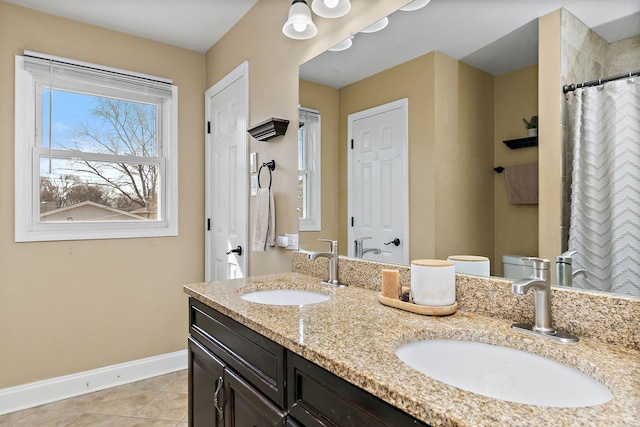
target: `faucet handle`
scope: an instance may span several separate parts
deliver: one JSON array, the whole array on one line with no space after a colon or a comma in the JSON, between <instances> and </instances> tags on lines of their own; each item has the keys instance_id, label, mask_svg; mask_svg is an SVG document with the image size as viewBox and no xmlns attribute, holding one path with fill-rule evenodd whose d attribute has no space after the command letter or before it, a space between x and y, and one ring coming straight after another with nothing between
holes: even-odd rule
<instances>
[{"instance_id":1,"label":"faucet handle","mask_svg":"<svg viewBox=\"0 0 640 427\"><path fill-rule=\"evenodd\" d=\"M578 252L574 250L569 250L556 257L556 262L559 262L566 263L570 264L574 255Z\"/></svg>"},{"instance_id":2,"label":"faucet handle","mask_svg":"<svg viewBox=\"0 0 640 427\"><path fill-rule=\"evenodd\" d=\"M549 270L550 268L550 262L548 259L544 259L536 257L522 257L521 260L531 262L534 270Z\"/></svg>"},{"instance_id":3,"label":"faucet handle","mask_svg":"<svg viewBox=\"0 0 640 427\"><path fill-rule=\"evenodd\" d=\"M372 239L372 237L360 237L362 238L358 238L354 240L354 242L358 242L361 243L365 240L370 239Z\"/></svg>"},{"instance_id":4,"label":"faucet handle","mask_svg":"<svg viewBox=\"0 0 640 427\"><path fill-rule=\"evenodd\" d=\"M325 239L318 239L318 241L324 242L328 242L330 245L330 250L333 251L337 251L338 246L338 242L337 240Z\"/></svg>"}]
</instances>

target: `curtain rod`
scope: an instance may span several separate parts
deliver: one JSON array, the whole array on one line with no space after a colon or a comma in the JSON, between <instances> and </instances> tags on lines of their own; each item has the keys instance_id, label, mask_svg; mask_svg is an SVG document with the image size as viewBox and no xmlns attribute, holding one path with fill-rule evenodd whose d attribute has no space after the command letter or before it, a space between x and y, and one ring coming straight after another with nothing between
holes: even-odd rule
<instances>
[{"instance_id":1,"label":"curtain rod","mask_svg":"<svg viewBox=\"0 0 640 427\"><path fill-rule=\"evenodd\" d=\"M606 78L591 81L583 83L567 85L563 85L563 93L567 93L575 90L579 88L586 87L594 86L613 81L625 78L629 78L635 76L640 76L640 70L636 70L625 73L623 73Z\"/></svg>"}]
</instances>

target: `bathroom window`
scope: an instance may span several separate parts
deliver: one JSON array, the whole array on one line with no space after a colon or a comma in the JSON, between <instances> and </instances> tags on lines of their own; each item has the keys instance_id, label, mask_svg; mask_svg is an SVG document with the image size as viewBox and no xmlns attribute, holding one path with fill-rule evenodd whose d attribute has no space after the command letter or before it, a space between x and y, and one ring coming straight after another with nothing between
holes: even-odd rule
<instances>
[{"instance_id":1,"label":"bathroom window","mask_svg":"<svg viewBox=\"0 0 640 427\"><path fill-rule=\"evenodd\" d=\"M319 231L321 227L321 189L320 148L321 144L320 121L320 116L317 111L300 107L299 112L298 149L298 168L299 172L298 195L299 231Z\"/></svg>"},{"instance_id":2,"label":"bathroom window","mask_svg":"<svg viewBox=\"0 0 640 427\"><path fill-rule=\"evenodd\" d=\"M95 239L165 236L177 236L177 88L168 80L26 51L24 56L16 56L15 128L16 184L15 241L35 241Z\"/></svg>"}]
</instances>

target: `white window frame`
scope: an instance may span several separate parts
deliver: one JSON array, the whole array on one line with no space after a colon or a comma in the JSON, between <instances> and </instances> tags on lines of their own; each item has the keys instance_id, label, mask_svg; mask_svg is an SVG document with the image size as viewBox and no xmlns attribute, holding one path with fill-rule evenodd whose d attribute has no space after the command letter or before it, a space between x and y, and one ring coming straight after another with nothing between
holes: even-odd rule
<instances>
[{"instance_id":1,"label":"white window frame","mask_svg":"<svg viewBox=\"0 0 640 427\"><path fill-rule=\"evenodd\" d=\"M307 218L299 218L299 231L321 231L321 117L318 111L309 108L299 107L299 122L302 124L308 117L317 118L317 122L314 126L314 135L304 134L304 139L303 143L307 151L306 168L299 169L299 175L305 175L306 189L305 197ZM304 125L299 130L305 131Z\"/></svg>"},{"instance_id":2,"label":"white window frame","mask_svg":"<svg viewBox=\"0 0 640 427\"><path fill-rule=\"evenodd\" d=\"M15 59L15 242L128 238L170 236L178 236L178 89L170 80L34 52L25 51L26 56L62 63L71 69L70 75L59 77L46 76L56 89L63 88L78 92L84 88L100 96L120 97L134 101L158 104L158 151L155 157L117 156L95 153L83 153L84 158L97 161L101 160L159 164L160 176L160 190L158 196L158 220L145 219L132 221L84 221L52 222L40 221L40 176L39 163L41 155L69 154L62 151L50 150L41 146L38 136L42 108L39 91L44 83L42 74L25 69L25 57L18 54ZM114 75L112 81L105 83L82 77L85 71L90 74ZM146 80L150 86L162 87L160 91L142 87Z\"/></svg>"}]
</instances>

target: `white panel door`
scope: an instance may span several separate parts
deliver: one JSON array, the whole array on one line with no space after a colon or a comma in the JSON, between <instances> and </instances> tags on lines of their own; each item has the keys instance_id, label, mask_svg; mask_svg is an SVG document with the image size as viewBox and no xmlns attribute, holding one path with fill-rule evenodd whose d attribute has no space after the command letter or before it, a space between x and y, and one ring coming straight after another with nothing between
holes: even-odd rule
<instances>
[{"instance_id":1,"label":"white panel door","mask_svg":"<svg viewBox=\"0 0 640 427\"><path fill-rule=\"evenodd\" d=\"M407 149L408 143L407 132L407 99L394 102L349 115L348 121L350 142L349 159L349 256L355 256L354 247L354 239L372 237L364 241L364 249L375 248L380 249L380 254L369 252L364 254L363 259L402 264L408 264L408 184Z\"/></svg>"},{"instance_id":2,"label":"white panel door","mask_svg":"<svg viewBox=\"0 0 640 427\"><path fill-rule=\"evenodd\" d=\"M206 144L206 225L205 276L206 281L245 277L248 266L248 189L247 152L248 64L244 63L228 75L206 92L206 119L208 123L208 130Z\"/></svg>"}]
</instances>

